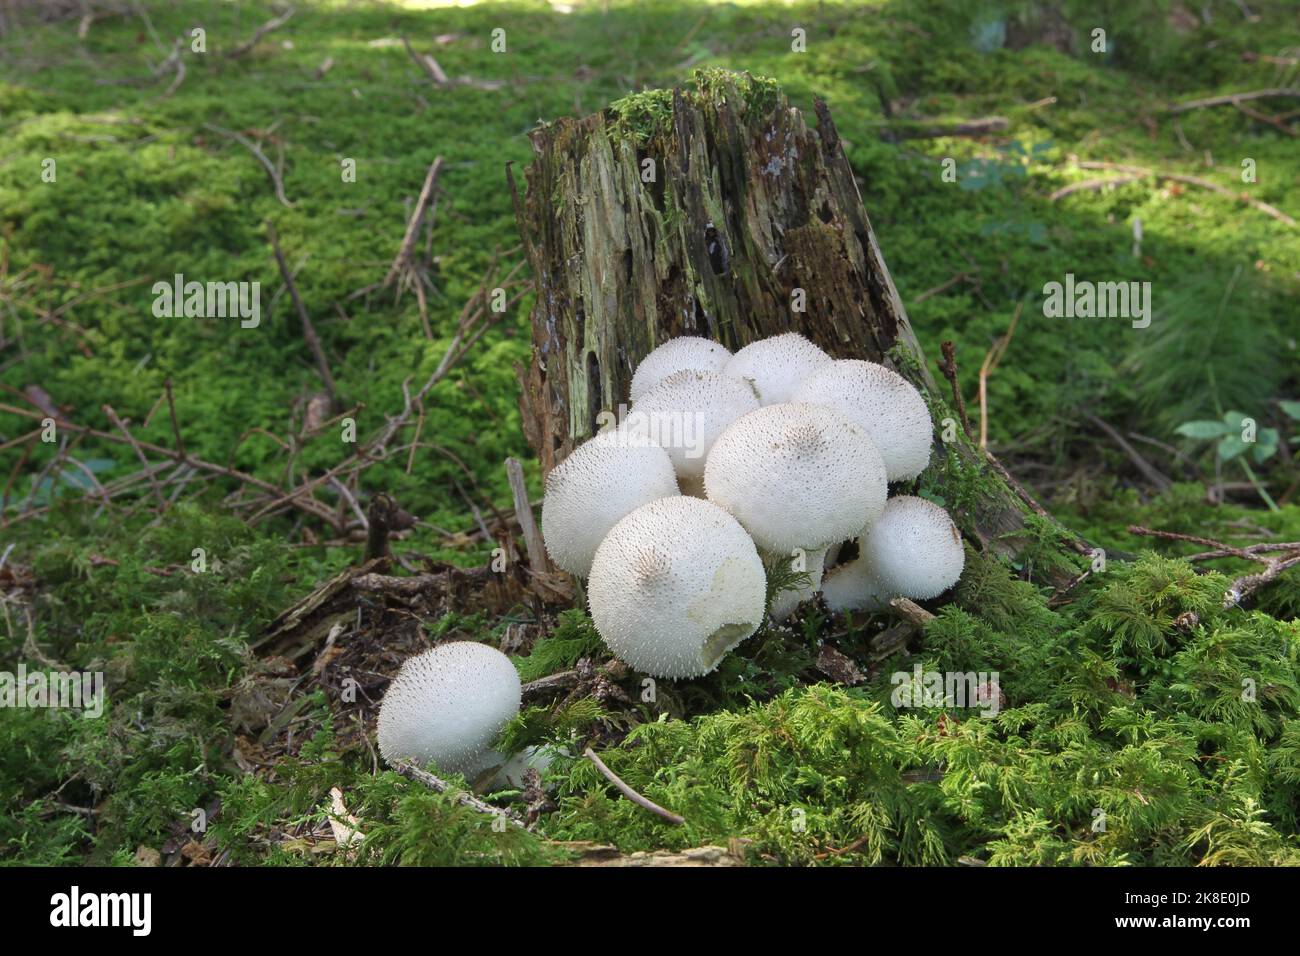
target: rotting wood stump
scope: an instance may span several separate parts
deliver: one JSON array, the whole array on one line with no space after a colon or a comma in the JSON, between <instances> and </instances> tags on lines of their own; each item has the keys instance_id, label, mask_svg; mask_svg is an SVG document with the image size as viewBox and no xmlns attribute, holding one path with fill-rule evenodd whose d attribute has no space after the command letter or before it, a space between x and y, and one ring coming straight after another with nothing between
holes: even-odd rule
<instances>
[{"instance_id":1,"label":"rotting wood stump","mask_svg":"<svg viewBox=\"0 0 1300 956\"><path fill-rule=\"evenodd\" d=\"M814 129L771 81L722 71L699 71L694 86L634 94L593 115L545 123L530 134L535 153L522 200L511 175L518 224L536 284L530 367L519 369L523 427L545 474L596 430L601 412L619 412L639 360L667 338L689 334L715 339L734 351L752 341L788 331L800 332L836 358L866 358L892 367L923 391L938 422L951 413L932 377L873 232L829 110L818 98ZM984 548L1014 556L1032 542L1041 553L1043 532L1028 534L1029 513L1048 517L995 461L986 458L957 428L958 437L945 445L937 434L931 474L961 530ZM1061 531L1062 551L1086 552L1086 545ZM1048 573L1060 585L1073 575L1059 564Z\"/></svg>"}]
</instances>

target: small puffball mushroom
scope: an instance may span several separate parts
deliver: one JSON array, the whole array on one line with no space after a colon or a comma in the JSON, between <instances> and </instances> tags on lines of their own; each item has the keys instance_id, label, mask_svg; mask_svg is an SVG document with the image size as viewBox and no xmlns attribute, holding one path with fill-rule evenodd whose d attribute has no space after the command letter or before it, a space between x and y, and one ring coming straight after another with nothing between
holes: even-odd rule
<instances>
[{"instance_id":1,"label":"small puffball mushroom","mask_svg":"<svg viewBox=\"0 0 1300 956\"><path fill-rule=\"evenodd\" d=\"M960 533L946 511L931 501L912 496L897 496L889 500L878 522L860 538L860 554L872 576L889 597L901 596L917 600L924 600L938 596L958 581L964 564L964 553Z\"/></svg>"},{"instance_id":2,"label":"small puffball mushroom","mask_svg":"<svg viewBox=\"0 0 1300 956\"><path fill-rule=\"evenodd\" d=\"M835 568L825 575L821 584L821 593L828 608L834 612L853 611L880 611L888 605L885 591L872 575L864 559L860 557Z\"/></svg>"},{"instance_id":3,"label":"small puffball mushroom","mask_svg":"<svg viewBox=\"0 0 1300 956\"><path fill-rule=\"evenodd\" d=\"M389 764L405 761L422 766L433 761L442 772L463 773L480 768L497 734L521 709L521 682L511 659L491 646L470 641L445 643L407 659L385 693L378 718L378 742L381 754Z\"/></svg>"},{"instance_id":4,"label":"small puffball mushroom","mask_svg":"<svg viewBox=\"0 0 1300 956\"><path fill-rule=\"evenodd\" d=\"M753 388L747 382L713 371L684 370L668 376L634 404L623 425L624 429L662 446L668 453L679 480L703 477L707 457L715 440L735 420L759 407Z\"/></svg>"},{"instance_id":5,"label":"small puffball mushroom","mask_svg":"<svg viewBox=\"0 0 1300 956\"><path fill-rule=\"evenodd\" d=\"M796 548L819 550L860 533L877 519L885 505L887 492L886 471L880 452L863 431L835 411L820 405L790 403L767 406L736 420L713 444L705 469L706 497L731 512L764 551L788 555Z\"/></svg>"},{"instance_id":6,"label":"small puffball mushroom","mask_svg":"<svg viewBox=\"0 0 1300 956\"><path fill-rule=\"evenodd\" d=\"M666 341L646 355L636 369L630 387L629 400L634 403L638 401L660 382L674 373L684 370L709 371L721 372L731 357L731 352L719 343L701 337L683 336Z\"/></svg>"},{"instance_id":7,"label":"small puffball mushroom","mask_svg":"<svg viewBox=\"0 0 1300 956\"><path fill-rule=\"evenodd\" d=\"M684 496L658 499L633 511L613 528L597 550L588 586L589 607L596 629L616 656L630 666L656 677L675 678L699 676L714 670L724 655L756 630L764 617L767 579L756 547L739 523L722 509L706 501Z\"/></svg>"},{"instance_id":8,"label":"small puffball mushroom","mask_svg":"<svg viewBox=\"0 0 1300 956\"><path fill-rule=\"evenodd\" d=\"M884 460L889 482L914 478L922 472L930 460L933 426L929 411L920 393L900 375L881 365L859 360L838 360L818 368L794 390L793 401L823 404L834 409L864 430L876 444Z\"/></svg>"},{"instance_id":9,"label":"small puffball mushroom","mask_svg":"<svg viewBox=\"0 0 1300 956\"><path fill-rule=\"evenodd\" d=\"M786 333L748 344L734 354L724 367L725 374L751 381L763 406L790 402L796 386L819 368L832 362L831 357L799 333Z\"/></svg>"},{"instance_id":10,"label":"small puffball mushroom","mask_svg":"<svg viewBox=\"0 0 1300 956\"><path fill-rule=\"evenodd\" d=\"M813 597L821 587L827 551L823 550L804 552L803 559L803 570L809 575L809 582L805 587L783 590L774 595L768 615L775 621L780 622L788 618L799 605Z\"/></svg>"},{"instance_id":11,"label":"small puffball mushroom","mask_svg":"<svg viewBox=\"0 0 1300 956\"><path fill-rule=\"evenodd\" d=\"M542 510L542 533L547 552L558 567L579 577L587 577L597 548L610 529L629 512L651 500L680 494L669 453L645 438L621 428L606 430L577 448L547 475Z\"/></svg>"}]
</instances>

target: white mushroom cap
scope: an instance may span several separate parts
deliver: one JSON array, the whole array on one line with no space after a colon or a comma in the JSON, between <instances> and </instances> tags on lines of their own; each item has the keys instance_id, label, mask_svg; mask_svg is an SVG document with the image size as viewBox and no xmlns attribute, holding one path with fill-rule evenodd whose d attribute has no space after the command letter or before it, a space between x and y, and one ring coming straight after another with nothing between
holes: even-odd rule
<instances>
[{"instance_id":1,"label":"white mushroom cap","mask_svg":"<svg viewBox=\"0 0 1300 956\"><path fill-rule=\"evenodd\" d=\"M860 533L878 518L884 508L887 493L886 470L879 451L864 432L834 410L819 405L788 403L767 406L738 419L714 442L705 471L706 497L731 512L762 549L787 555L795 548L819 550Z\"/></svg>"},{"instance_id":2,"label":"white mushroom cap","mask_svg":"<svg viewBox=\"0 0 1300 956\"><path fill-rule=\"evenodd\" d=\"M715 372L686 370L674 373L659 383L635 403L624 424L625 430L647 437L667 450L679 479L699 478L704 474L706 458L715 440L735 420L760 406L751 386L746 382Z\"/></svg>"},{"instance_id":3,"label":"white mushroom cap","mask_svg":"<svg viewBox=\"0 0 1300 956\"><path fill-rule=\"evenodd\" d=\"M641 507L620 520L597 550L587 590L593 623L613 653L630 666L654 676L671 678L699 676L714 670L724 655L759 627L764 616L766 579L763 565L752 540L731 515L707 501L683 496L659 499Z\"/></svg>"},{"instance_id":4,"label":"white mushroom cap","mask_svg":"<svg viewBox=\"0 0 1300 956\"><path fill-rule=\"evenodd\" d=\"M508 657L491 646L470 641L445 643L408 659L390 685L382 701L378 722L378 741L381 754L389 764L405 760L422 766L433 761L440 770L456 774L478 768L498 733L520 710L521 686L518 673Z\"/></svg>"},{"instance_id":5,"label":"white mushroom cap","mask_svg":"<svg viewBox=\"0 0 1300 956\"><path fill-rule=\"evenodd\" d=\"M655 499L680 494L669 453L643 437L630 433L625 429L609 429L580 446L547 475L542 510L542 533L548 554L559 567L582 578L588 575L597 547L614 524L637 507Z\"/></svg>"},{"instance_id":6,"label":"white mushroom cap","mask_svg":"<svg viewBox=\"0 0 1300 956\"><path fill-rule=\"evenodd\" d=\"M666 341L646 355L636 369L630 387L629 400L635 403L660 382L671 375L682 370L721 371L731 357L731 352L719 343L701 337L683 336Z\"/></svg>"},{"instance_id":7,"label":"white mushroom cap","mask_svg":"<svg viewBox=\"0 0 1300 956\"><path fill-rule=\"evenodd\" d=\"M860 557L833 569L822 579L821 590L826 606L833 611L878 611L886 607L888 599L884 590L871 574L865 561Z\"/></svg>"},{"instance_id":8,"label":"white mushroom cap","mask_svg":"<svg viewBox=\"0 0 1300 956\"><path fill-rule=\"evenodd\" d=\"M774 621L784 621L802 603L812 598L818 591L821 585L827 551L823 550L804 552L804 570L809 576L809 585L800 588L784 590L777 593L773 598L769 614Z\"/></svg>"},{"instance_id":9,"label":"white mushroom cap","mask_svg":"<svg viewBox=\"0 0 1300 956\"><path fill-rule=\"evenodd\" d=\"M911 496L897 496L889 500L880 519L860 540L861 555L872 575L888 595L923 600L938 596L958 581L964 564L964 553L960 533L946 511L928 500Z\"/></svg>"},{"instance_id":10,"label":"white mushroom cap","mask_svg":"<svg viewBox=\"0 0 1300 956\"><path fill-rule=\"evenodd\" d=\"M828 354L800 334L791 332L750 343L734 354L724 368L725 374L751 381L763 406L791 401L795 387L820 367L833 361Z\"/></svg>"},{"instance_id":11,"label":"white mushroom cap","mask_svg":"<svg viewBox=\"0 0 1300 956\"><path fill-rule=\"evenodd\" d=\"M794 390L794 401L824 404L834 408L865 431L877 445L884 460L889 481L906 480L918 476L928 464L933 434L933 426L929 411L921 394L900 375L878 364L857 360L837 360L816 370Z\"/></svg>"}]
</instances>

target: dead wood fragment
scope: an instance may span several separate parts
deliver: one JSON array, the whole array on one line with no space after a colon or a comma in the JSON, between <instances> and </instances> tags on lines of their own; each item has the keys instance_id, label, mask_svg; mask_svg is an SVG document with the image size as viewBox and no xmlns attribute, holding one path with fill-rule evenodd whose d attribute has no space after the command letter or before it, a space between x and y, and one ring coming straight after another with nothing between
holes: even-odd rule
<instances>
[{"instance_id":1,"label":"dead wood fragment","mask_svg":"<svg viewBox=\"0 0 1300 956\"><path fill-rule=\"evenodd\" d=\"M513 498L516 519L521 529L525 541L530 570L550 573L551 569L539 530L536 523L528 496L521 463L514 457L506 458L505 467Z\"/></svg>"},{"instance_id":2,"label":"dead wood fragment","mask_svg":"<svg viewBox=\"0 0 1300 956\"><path fill-rule=\"evenodd\" d=\"M823 644L819 650L815 667L834 682L850 686L863 682L866 678L854 661L828 644Z\"/></svg>"},{"instance_id":3,"label":"dead wood fragment","mask_svg":"<svg viewBox=\"0 0 1300 956\"><path fill-rule=\"evenodd\" d=\"M1187 101L1169 106L1168 113L1177 114L1199 109L1224 105L1235 105L1244 101L1267 98L1300 98L1300 87L1287 87L1264 89L1227 94Z\"/></svg>"},{"instance_id":4,"label":"dead wood fragment","mask_svg":"<svg viewBox=\"0 0 1300 956\"><path fill-rule=\"evenodd\" d=\"M494 806L464 791L452 791L449 785L439 777L406 763L399 763L393 767L398 773L439 793L451 792L458 803L485 814L490 814L506 820L520 829L527 829L527 825L521 817L514 811Z\"/></svg>"},{"instance_id":5,"label":"dead wood fragment","mask_svg":"<svg viewBox=\"0 0 1300 956\"><path fill-rule=\"evenodd\" d=\"M253 49L260 40L268 33L280 27L290 19L296 11L295 7L290 6L277 16L259 26L249 38L230 50L226 55L230 58L235 59L243 56Z\"/></svg>"},{"instance_id":6,"label":"dead wood fragment","mask_svg":"<svg viewBox=\"0 0 1300 956\"><path fill-rule=\"evenodd\" d=\"M278 201L287 208L292 208L293 204L287 198L285 194L282 177L277 167L265 154L258 145L239 133L205 122L203 126L211 131L235 141L251 152L268 174Z\"/></svg>"},{"instance_id":7,"label":"dead wood fragment","mask_svg":"<svg viewBox=\"0 0 1300 956\"><path fill-rule=\"evenodd\" d=\"M681 825L686 822L684 818L665 809L637 792L620 779L600 758L591 747L587 747L584 751L584 756L592 762L596 767L625 797L644 809L675 825Z\"/></svg>"},{"instance_id":8,"label":"dead wood fragment","mask_svg":"<svg viewBox=\"0 0 1300 956\"><path fill-rule=\"evenodd\" d=\"M552 844L577 854L576 859L567 865L579 867L738 867L744 865L743 856L731 849L709 845L677 851L658 850L649 852L641 851L626 855L616 847L584 841L571 841Z\"/></svg>"}]
</instances>

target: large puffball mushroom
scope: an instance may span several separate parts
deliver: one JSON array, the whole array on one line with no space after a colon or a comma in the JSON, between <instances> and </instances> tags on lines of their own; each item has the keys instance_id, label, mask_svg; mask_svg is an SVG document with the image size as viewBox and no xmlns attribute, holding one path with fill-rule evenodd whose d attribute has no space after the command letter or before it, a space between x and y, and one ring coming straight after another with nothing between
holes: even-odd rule
<instances>
[{"instance_id":1,"label":"large puffball mushroom","mask_svg":"<svg viewBox=\"0 0 1300 956\"><path fill-rule=\"evenodd\" d=\"M684 370L708 371L721 372L732 356L728 349L716 342L701 337L683 336L666 341L646 355L636 369L630 387L629 400L634 403L638 401L664 379L677 372Z\"/></svg>"},{"instance_id":2,"label":"large puffball mushroom","mask_svg":"<svg viewBox=\"0 0 1300 956\"><path fill-rule=\"evenodd\" d=\"M684 370L668 376L634 404L622 427L630 433L647 438L666 449L680 481L699 478L704 474L706 459L715 440L735 420L760 407L752 387L746 382L715 371Z\"/></svg>"},{"instance_id":3,"label":"large puffball mushroom","mask_svg":"<svg viewBox=\"0 0 1300 956\"><path fill-rule=\"evenodd\" d=\"M517 670L506 655L487 645L465 640L442 644L408 659L388 688L381 705L378 721L378 745L387 763L410 762L422 766L432 761L444 772L463 773L480 769L498 732L520 711L521 685Z\"/></svg>"},{"instance_id":4,"label":"large puffball mushroom","mask_svg":"<svg viewBox=\"0 0 1300 956\"><path fill-rule=\"evenodd\" d=\"M798 333L786 333L754 342L742 348L731 357L723 370L725 374L752 382L762 406L791 402L795 387L819 368L833 361L827 353Z\"/></svg>"},{"instance_id":5,"label":"large puffball mushroom","mask_svg":"<svg viewBox=\"0 0 1300 956\"><path fill-rule=\"evenodd\" d=\"M828 608L834 612L853 611L879 611L887 606L888 598L884 589L871 573L864 558L860 557L832 569L821 581L821 593Z\"/></svg>"},{"instance_id":6,"label":"large puffball mushroom","mask_svg":"<svg viewBox=\"0 0 1300 956\"><path fill-rule=\"evenodd\" d=\"M773 598L769 613L773 621L780 622L788 618L799 605L815 596L821 586L827 552L822 549L809 552L802 552L803 560L803 572L808 574L809 580L807 585L797 588L786 589L778 592Z\"/></svg>"},{"instance_id":7,"label":"large puffball mushroom","mask_svg":"<svg viewBox=\"0 0 1300 956\"><path fill-rule=\"evenodd\" d=\"M724 655L756 630L762 622L766 600L766 575L755 545L737 521L718 506L699 499L684 496L658 499L635 510L616 524L597 550L588 585L589 606L595 627L614 654L631 667L657 677L676 678L700 676L714 670Z\"/></svg>"},{"instance_id":8,"label":"large puffball mushroom","mask_svg":"<svg viewBox=\"0 0 1300 956\"><path fill-rule=\"evenodd\" d=\"M876 444L884 460L889 482L914 478L922 472L930 460L933 426L929 411L920 393L900 375L881 365L859 360L836 360L817 369L794 390L793 401L828 405L863 429Z\"/></svg>"},{"instance_id":9,"label":"large puffball mushroom","mask_svg":"<svg viewBox=\"0 0 1300 956\"><path fill-rule=\"evenodd\" d=\"M878 522L860 538L860 558L886 595L922 600L936 597L957 582L964 564L964 551L958 530L946 511L928 500L911 496L897 496L889 500Z\"/></svg>"},{"instance_id":10,"label":"large puffball mushroom","mask_svg":"<svg viewBox=\"0 0 1300 956\"><path fill-rule=\"evenodd\" d=\"M862 430L830 408L810 404L788 403L764 407L736 420L713 444L705 469L706 497L734 515L762 550L788 555L796 548L819 550L862 532L880 516L887 496L886 469L880 452Z\"/></svg>"},{"instance_id":11,"label":"large puffball mushroom","mask_svg":"<svg viewBox=\"0 0 1300 956\"><path fill-rule=\"evenodd\" d=\"M659 498L680 494L671 459L664 449L624 429L608 429L577 448L547 475L542 511L542 534L548 554L560 568L580 577L587 577L598 545L615 523L638 506Z\"/></svg>"}]
</instances>

